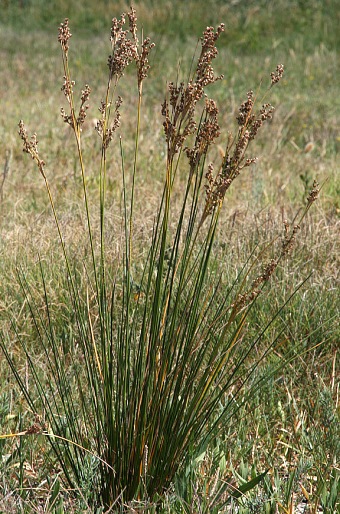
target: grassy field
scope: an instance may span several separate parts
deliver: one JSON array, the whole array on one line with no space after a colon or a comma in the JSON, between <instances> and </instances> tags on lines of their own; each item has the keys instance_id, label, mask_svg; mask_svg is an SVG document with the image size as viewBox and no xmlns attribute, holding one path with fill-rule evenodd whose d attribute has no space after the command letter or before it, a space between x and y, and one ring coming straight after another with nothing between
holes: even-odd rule
<instances>
[{"instance_id":1,"label":"grassy field","mask_svg":"<svg viewBox=\"0 0 340 514\"><path fill-rule=\"evenodd\" d=\"M114 94L122 96L121 123L105 157L105 217L101 210L103 148L94 128L106 90L111 20L130 8L122 1L75 2L30 0L0 1L0 341L0 421L0 451L0 512L123 512L338 513L340 508L339 353L339 205L338 155L340 143L338 86L339 64L339 11L336 0L279 1L136 1L138 27L156 43L150 53L148 77L144 80L139 125L137 121L138 93L133 65L127 69ZM94 263L105 264L107 289L116 286L110 316L125 328L133 318L135 333L142 333L145 318L152 323L158 314L151 309L147 292L160 290L172 276L182 295L177 311L183 316L175 332L179 339L184 320L195 323L185 306L191 295L191 274L183 291L171 269L183 264L174 251L153 240L169 161L161 111L169 81L186 81L193 72L193 56L199 54L199 38L207 26L225 23L225 29L216 43L219 53L213 65L216 76L224 77L207 87L207 94L217 102L221 133L207 156L203 179L211 161L217 170L225 152L229 133L238 134L236 116L250 89L260 101L278 64L284 63L285 73L264 101L275 105L274 113L251 144L247 157L259 157L256 163L243 169L226 194L211 245L211 257L200 293L205 317L206 304L217 305L207 317L207 326L224 313L224 298L248 289L280 245L284 220L293 223L302 216L314 179L322 186L318 198L305 215L290 255L280 259L274 273L255 302L240 310L236 333L223 348L223 320L209 340L221 362L228 352L231 381L227 388L222 370L213 377L221 394L199 432L180 457L173 477L164 471L164 488L152 474L154 454L148 440L140 457L140 485L134 497L123 496L102 506L95 498L93 476L97 473L100 444L86 435L80 440L90 455L78 457L83 467L79 477L67 448L46 435L48 414L45 403L55 392L61 400L53 405L62 417L62 396L47 371L54 340L62 347L64 381L85 392L94 390L80 350L82 324L85 315L93 350L100 347L100 325L106 300L97 291ZM73 130L60 116L60 107L68 108L62 89L64 72L57 27L67 17L71 20L70 65L76 98L87 83L92 89L86 120L82 128L82 158L86 165L83 180ZM22 118L29 134L38 133L39 149L69 258L66 262L43 176L23 151L17 125ZM189 173L184 154L175 166L166 242L174 241ZM125 247L125 238L132 226L124 229L126 197L133 190L133 240ZM76 311L70 299L68 274L71 269L81 299ZM115 318L117 305L126 301L126 318ZM156 279L150 271L150 286L145 286L148 265L158 270ZM133 258L119 274L124 252ZM75 442L66 421L62 436ZM196 346L187 358L188 370L198 350ZM73 425L88 435L85 421ZM93 246L89 243L87 223L90 217ZM199 369L193 384L204 384ZM86 190L88 214L84 208L84 186ZM124 155L124 182L122 186L122 151ZM178 253L186 246L181 237ZM208 333L203 323L196 329ZM105 246L99 235L105 230ZM234 331L232 321L224 323ZM207 353L201 363L210 362Z\"/></svg>"}]
</instances>

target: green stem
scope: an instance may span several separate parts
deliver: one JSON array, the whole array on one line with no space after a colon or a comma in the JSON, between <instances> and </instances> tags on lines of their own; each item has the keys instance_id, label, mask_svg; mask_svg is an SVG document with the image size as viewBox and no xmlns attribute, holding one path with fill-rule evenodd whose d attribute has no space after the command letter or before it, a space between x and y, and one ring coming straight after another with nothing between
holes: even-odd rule
<instances>
[{"instance_id":1,"label":"green stem","mask_svg":"<svg viewBox=\"0 0 340 514\"><path fill-rule=\"evenodd\" d=\"M132 254L132 243L133 221L133 217L135 189L135 183L137 167L138 147L139 143L140 123L141 112L142 94L142 83L139 88L138 101L136 130L135 145L134 159L132 180L131 197L130 209L129 230L129 241L128 258L129 272L131 272Z\"/></svg>"}]
</instances>

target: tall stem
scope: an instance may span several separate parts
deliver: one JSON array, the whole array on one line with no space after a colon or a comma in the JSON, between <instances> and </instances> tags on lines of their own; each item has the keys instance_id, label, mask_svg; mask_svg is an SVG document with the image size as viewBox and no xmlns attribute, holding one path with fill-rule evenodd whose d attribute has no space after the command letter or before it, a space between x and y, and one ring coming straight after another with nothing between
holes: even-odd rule
<instances>
[{"instance_id":1,"label":"tall stem","mask_svg":"<svg viewBox=\"0 0 340 514\"><path fill-rule=\"evenodd\" d=\"M138 96L137 120L136 127L135 145L134 158L133 171L132 178L131 199L130 208L129 231L129 271L131 271L132 255L132 243L133 221L134 199L135 187L135 183L137 167L138 149L139 144L140 122L141 113L142 93L142 82L139 87Z\"/></svg>"}]
</instances>

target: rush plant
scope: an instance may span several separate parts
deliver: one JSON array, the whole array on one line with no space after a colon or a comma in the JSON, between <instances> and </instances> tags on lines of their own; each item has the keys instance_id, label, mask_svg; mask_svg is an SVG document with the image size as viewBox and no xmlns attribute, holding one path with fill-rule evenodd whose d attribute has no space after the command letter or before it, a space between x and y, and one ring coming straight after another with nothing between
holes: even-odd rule
<instances>
[{"instance_id":1,"label":"rush plant","mask_svg":"<svg viewBox=\"0 0 340 514\"><path fill-rule=\"evenodd\" d=\"M248 360L275 317L253 339L247 335L247 315L265 291L265 285L291 249L303 218L318 195L320 186L315 182L302 215L293 225L285 221L283 237L268 243L243 266L236 279L227 284L222 280L223 264L215 253L215 239L221 210L227 191L239 174L257 160L248 156L248 149L263 125L272 117L274 107L261 101L258 109L258 94L249 91L237 114L237 129L228 136L219 164L212 164L210 157L220 133L217 104L205 91L222 77L215 76L212 64L217 55L216 44L225 26L209 27L202 33L200 53L187 81L168 82L166 98L161 108L166 146L164 181L150 239L144 243L147 248L141 261L135 249L137 177L142 170L138 160L140 140L143 85L149 70L149 56L154 46L148 37L139 42L135 11L132 7L128 14L112 20L107 86L96 127L100 140L99 193L99 233L93 228L82 136L82 128L89 110L90 86L84 85L77 108L69 57L70 28L67 18L60 26L59 35L64 71L62 90L68 107L61 111L62 119L71 127L75 139L81 179L91 264L73 263L72 250L65 242L46 171L47 165L38 152L37 135L28 136L24 123L20 120L19 131L25 152L33 158L45 183L63 255L68 297L66 312L62 313L63 321L49 297L44 262L40 261L41 279L41 298L32 292L33 286L19 267L18 274L32 326L31 337L23 334L10 314L11 336L1 332L0 345L35 419L19 436L39 434L49 441L54 459L62 469L62 478L69 487L82 490L90 504L105 507L160 495L168 488L190 453L208 444L239 406L234 400L277 340L262 348L256 359ZM119 264L112 265L107 258L106 218L108 156L113 143L121 147L123 246ZM136 132L132 163L127 167L124 153L124 135L118 136L123 98L117 94L117 87L130 63L136 68ZM30 387L21 375L10 349L14 337L28 363ZM30 337L42 347L45 361L43 373L35 360ZM265 95L280 81L284 70L280 64L272 74ZM238 491L238 495L254 486L265 475L261 474ZM60 325L69 324L67 345L60 337ZM82 265L85 269L86 282L78 279ZM176 183L184 178L184 185L179 195ZM261 384L252 380L253 389Z\"/></svg>"}]
</instances>

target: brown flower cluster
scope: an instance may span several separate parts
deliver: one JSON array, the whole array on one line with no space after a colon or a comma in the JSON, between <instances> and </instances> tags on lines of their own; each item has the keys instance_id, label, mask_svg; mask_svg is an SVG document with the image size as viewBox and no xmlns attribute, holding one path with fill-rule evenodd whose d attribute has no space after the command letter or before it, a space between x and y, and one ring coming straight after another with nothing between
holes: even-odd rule
<instances>
[{"instance_id":1,"label":"brown flower cluster","mask_svg":"<svg viewBox=\"0 0 340 514\"><path fill-rule=\"evenodd\" d=\"M75 85L75 81L72 80L72 81L66 76L64 76L64 82L61 88L68 102L70 102L73 94L73 86Z\"/></svg>"},{"instance_id":2,"label":"brown flower cluster","mask_svg":"<svg viewBox=\"0 0 340 514\"><path fill-rule=\"evenodd\" d=\"M289 255L294 245L298 231L300 230L300 225L298 224L291 226L287 220L284 220L284 232L279 255L276 259L271 259L264 267L261 274L253 280L250 290L242 294L239 294L231 307L237 312L247 305L249 305L261 292L261 287L270 279L281 260Z\"/></svg>"},{"instance_id":3,"label":"brown flower cluster","mask_svg":"<svg viewBox=\"0 0 340 514\"><path fill-rule=\"evenodd\" d=\"M284 71L284 65L280 64L278 65L277 66L275 72L272 72L271 75L271 86L272 86L279 82L281 79L283 75Z\"/></svg>"},{"instance_id":4,"label":"brown flower cluster","mask_svg":"<svg viewBox=\"0 0 340 514\"><path fill-rule=\"evenodd\" d=\"M205 185L206 195L206 202L205 207L200 224L204 222L208 215L210 215L215 207L219 205L222 202L225 195L232 182L232 179L224 174L221 168L215 177L213 172L214 168L212 162L208 166L208 170L205 176L207 180L207 184Z\"/></svg>"},{"instance_id":5,"label":"brown flower cluster","mask_svg":"<svg viewBox=\"0 0 340 514\"><path fill-rule=\"evenodd\" d=\"M267 265L263 269L261 274L253 280L250 290L244 293L238 295L235 301L231 306L236 314L238 312L244 307L252 302L261 292L261 288L271 277L281 260L289 255L296 241L296 236L300 229L300 224L291 225L287 220L283 220L284 228L284 232L278 257L275 259L271 259ZM314 180L314 187L310 194L311 198L316 198L310 202L313 202L317 198L314 196L319 194L319 188L317 182ZM310 204L310 203L309 202L305 211L306 213Z\"/></svg>"},{"instance_id":6,"label":"brown flower cluster","mask_svg":"<svg viewBox=\"0 0 340 514\"><path fill-rule=\"evenodd\" d=\"M246 153L250 142L255 139L260 129L264 123L272 119L274 108L271 104L267 103L263 104L258 113L254 113L255 100L254 93L251 89L247 94L247 99L240 105L236 119L239 127L236 139L229 135L226 147L226 151L218 173L214 177L212 165L209 166L208 171L206 175L207 183L205 187L206 191L206 203L200 224L212 213L215 208L223 202L226 192L235 178L239 175L242 169L251 165L257 161L256 157L247 158ZM275 84L281 79L283 72L283 65L278 65L275 72L271 73L271 85Z\"/></svg>"},{"instance_id":7,"label":"brown flower cluster","mask_svg":"<svg viewBox=\"0 0 340 514\"><path fill-rule=\"evenodd\" d=\"M206 155L209 147L213 144L220 134L220 127L218 121L218 114L219 112L215 100L205 98L205 106L204 117L199 126L196 133L195 143L192 148L185 147L184 150L189 160L190 170L190 174L193 174L200 164L202 157Z\"/></svg>"},{"instance_id":8,"label":"brown flower cluster","mask_svg":"<svg viewBox=\"0 0 340 514\"><path fill-rule=\"evenodd\" d=\"M106 150L113 137L114 133L120 125L120 121L121 115L119 110L122 103L122 99L119 95L115 104L115 113L114 120L110 127L106 127L107 113L107 109L110 108L110 103L108 106L105 102L101 102L101 107L99 107L99 111L101 114L101 119L98 120L95 129L101 138L102 140L103 148Z\"/></svg>"},{"instance_id":9,"label":"brown flower cluster","mask_svg":"<svg viewBox=\"0 0 340 514\"><path fill-rule=\"evenodd\" d=\"M309 208L311 204L315 202L318 198L320 190L320 188L319 184L315 179L313 182L313 186L307 198L307 207Z\"/></svg>"},{"instance_id":10,"label":"brown flower cluster","mask_svg":"<svg viewBox=\"0 0 340 514\"><path fill-rule=\"evenodd\" d=\"M38 146L38 142L36 133L33 134L29 140L23 120L20 120L19 125L19 135L23 142L23 152L28 153L37 164L40 172L45 179L46 177L44 169L45 167L45 162L39 157Z\"/></svg>"},{"instance_id":11,"label":"brown flower cluster","mask_svg":"<svg viewBox=\"0 0 340 514\"><path fill-rule=\"evenodd\" d=\"M235 314L236 313L256 299L259 294L261 293L262 287L270 278L273 274L278 265L281 260L289 255L294 245L298 231L300 230L300 225L298 224L291 226L287 220L283 220L284 228L284 232L279 255L276 259L271 259L264 267L261 274L254 279L249 290L243 294L238 294L235 301L231 306Z\"/></svg>"},{"instance_id":12,"label":"brown flower cluster","mask_svg":"<svg viewBox=\"0 0 340 514\"><path fill-rule=\"evenodd\" d=\"M80 127L85 121L88 108L89 110L89 105L86 103L89 99L91 91L90 87L86 84L84 90L82 90L81 97L81 103L77 119L77 123Z\"/></svg>"},{"instance_id":13,"label":"brown flower cluster","mask_svg":"<svg viewBox=\"0 0 340 514\"><path fill-rule=\"evenodd\" d=\"M261 287L264 283L268 281L274 272L277 267L279 260L271 259L264 267L261 274L254 279L251 285L250 290L242 294L238 294L236 300L231 306L234 310L234 312L239 312L244 306L248 305L258 297L261 292Z\"/></svg>"},{"instance_id":14,"label":"brown flower cluster","mask_svg":"<svg viewBox=\"0 0 340 514\"><path fill-rule=\"evenodd\" d=\"M123 76L125 68L134 60L137 68L137 77L139 93L141 94L142 81L147 77L149 69L149 54L154 45L149 38L145 38L140 46L137 35L137 22L136 11L132 7L127 14L123 13L120 19L114 18L112 20L110 39L112 52L108 59L109 75L107 94L105 102L101 102L99 110L102 115L96 126L96 130L101 137L103 142L103 147L106 149L112 139L113 134L120 124L120 117L119 108L122 102L119 96L115 106L115 117L113 122L109 128L108 124L108 120L110 113L111 101L108 100L110 87L112 79L115 78L116 82ZM73 99L73 89L75 82L71 80L67 63L69 46L69 40L71 36L68 18L60 25L58 39L61 45L63 52L64 69L65 73L62 89L70 108L69 113L65 112L65 109L61 108L61 115L64 121L70 125L76 132L81 131L81 128L86 118L89 105L87 104L90 94L90 88L87 84L81 94L79 112L76 116ZM129 27L125 30L126 18L128 18Z\"/></svg>"},{"instance_id":15,"label":"brown flower cluster","mask_svg":"<svg viewBox=\"0 0 340 514\"><path fill-rule=\"evenodd\" d=\"M140 87L144 79L147 77L149 69L150 69L149 60L148 60L151 49L155 47L155 45L148 36L144 40L141 46L141 51L140 56L138 53L137 62L137 71L138 87Z\"/></svg>"},{"instance_id":16,"label":"brown flower cluster","mask_svg":"<svg viewBox=\"0 0 340 514\"><path fill-rule=\"evenodd\" d=\"M72 115L72 106L71 109L71 114L67 114L62 107L60 111L64 122L68 124L72 127L81 129L81 128L85 121L87 115L87 111L89 108L89 104L85 103L89 100L89 98L91 91L90 87L86 84L84 89L81 94L81 102L78 114L78 116L76 117ZM75 83L74 81L69 81L64 76L65 80L62 89L71 107L72 103L71 94L73 94L72 88Z\"/></svg>"},{"instance_id":17,"label":"brown flower cluster","mask_svg":"<svg viewBox=\"0 0 340 514\"><path fill-rule=\"evenodd\" d=\"M129 38L129 31L123 29L126 22L126 16L124 12L119 21L116 17L112 19L111 32L110 41L111 39L112 53L108 59L108 65L111 77L116 76L118 79L122 76L125 69L136 57L136 41Z\"/></svg>"},{"instance_id":18,"label":"brown flower cluster","mask_svg":"<svg viewBox=\"0 0 340 514\"><path fill-rule=\"evenodd\" d=\"M248 292L240 294L237 295L236 299L231 306L232 310L233 309L234 313L237 313L246 306L250 304L251 302L255 300L260 293L260 290L256 289L257 290L252 290Z\"/></svg>"},{"instance_id":19,"label":"brown flower cluster","mask_svg":"<svg viewBox=\"0 0 340 514\"><path fill-rule=\"evenodd\" d=\"M264 122L271 119L273 114L274 108L271 104L267 103L262 106L257 115L253 112L255 101L254 94L251 89L247 94L247 100L240 105L239 109L239 113L236 118L239 126L239 140L242 140L242 136L244 136L245 132L248 132L248 140L250 141L254 139Z\"/></svg>"},{"instance_id":20,"label":"brown flower cluster","mask_svg":"<svg viewBox=\"0 0 340 514\"><path fill-rule=\"evenodd\" d=\"M269 280L277 267L280 261L290 254L295 243L297 234L300 230L300 223L311 205L315 202L318 197L320 191L320 187L317 181L314 179L313 187L308 196L307 201L307 206L299 222L293 225L286 220L283 221L284 228L284 232L278 257L276 259L272 259L263 269L262 273L253 281L250 290L244 293L238 295L235 301L231 306L234 310L234 313L238 311L250 303L259 295L261 291L260 287Z\"/></svg>"},{"instance_id":21,"label":"brown flower cluster","mask_svg":"<svg viewBox=\"0 0 340 514\"><path fill-rule=\"evenodd\" d=\"M126 19L126 13L122 14L120 20L116 18L112 18L111 34L110 38L112 47L112 53L108 59L108 64L110 72L110 78L115 77L118 79L122 76L126 67L134 60L137 67L137 73L138 87L140 91L142 82L147 76L149 68L149 56L150 52L155 45L151 42L150 38L145 38L140 49L139 41L137 35L137 18L135 9L132 6L127 14L129 21L129 30L124 30Z\"/></svg>"},{"instance_id":22,"label":"brown flower cluster","mask_svg":"<svg viewBox=\"0 0 340 514\"><path fill-rule=\"evenodd\" d=\"M222 22L217 28L216 33L213 27L207 27L202 36L201 41L202 47L200 56L198 60L197 69L197 82L201 83L202 87L204 87L224 77L223 76L217 77L214 76L214 71L212 67L211 63L216 57L218 53L216 46L216 42L225 28L225 26Z\"/></svg>"},{"instance_id":23,"label":"brown flower cluster","mask_svg":"<svg viewBox=\"0 0 340 514\"><path fill-rule=\"evenodd\" d=\"M63 121L71 126L75 130L80 131L83 124L84 124L89 106L87 103L88 102L91 90L87 83L81 93L80 104L78 115L77 117L74 110L73 95L73 88L75 84L75 81L71 80L67 62L68 58L69 42L71 35L69 28L69 21L66 17L65 22L60 24L58 39L61 45L63 53L64 75L64 82L61 88L66 98L70 108L70 114L66 113L64 108L61 108L61 114Z\"/></svg>"},{"instance_id":24,"label":"brown flower cluster","mask_svg":"<svg viewBox=\"0 0 340 514\"><path fill-rule=\"evenodd\" d=\"M281 256L284 257L288 255L291 251L294 245L296 237L296 235L300 229L301 228L299 224L298 224L291 226L287 220L283 220L284 226L284 234L282 242L282 251Z\"/></svg>"},{"instance_id":25,"label":"brown flower cluster","mask_svg":"<svg viewBox=\"0 0 340 514\"><path fill-rule=\"evenodd\" d=\"M120 19L114 18L112 20L110 40L111 44L112 52L108 59L109 75L106 100L101 102L99 109L102 118L97 122L96 130L102 139L103 150L106 150L113 137L114 133L120 125L120 113L119 109L122 103L122 98L119 96L115 104L115 114L113 123L108 127L108 122L110 115L111 102L108 99L112 78L117 83L119 79L123 76L125 68L132 62L135 61L137 72L138 92L141 96L143 80L147 77L150 66L149 63L149 56L150 52L155 45L151 42L150 38L145 38L140 46L137 34L137 19L135 10L132 6L127 14L123 13ZM126 16L128 17L129 29L124 29L126 22Z\"/></svg>"},{"instance_id":26,"label":"brown flower cluster","mask_svg":"<svg viewBox=\"0 0 340 514\"><path fill-rule=\"evenodd\" d=\"M65 18L64 23L61 23L59 29L58 39L65 54L66 57L69 49L69 40L72 35L69 29L69 22L68 18Z\"/></svg>"},{"instance_id":27,"label":"brown flower cluster","mask_svg":"<svg viewBox=\"0 0 340 514\"><path fill-rule=\"evenodd\" d=\"M224 25L220 24L215 32L214 27L209 27L205 30L201 39L201 43L202 47L195 71L194 78L186 84L182 81L179 85L175 85L172 81L168 85L168 97L162 105L162 114L164 118L163 124L168 150L168 163L171 163L174 157L183 147L185 141L189 135L195 133L197 126L195 119L195 115L197 103L201 100L204 95L204 88L210 84L222 78L222 76L215 77L213 68L211 64L213 59L217 56L216 41L224 30ZM206 115L205 120L198 130L203 132L201 134L197 134L195 146L192 150L185 149L189 159L191 168L196 161L199 153L199 147L203 145L203 141L214 140L216 133L220 131L217 127L217 109L215 104L212 100L208 100L205 107Z\"/></svg>"}]
</instances>

